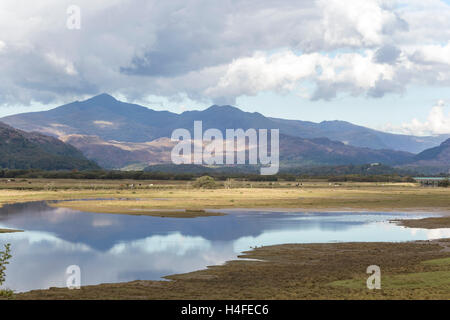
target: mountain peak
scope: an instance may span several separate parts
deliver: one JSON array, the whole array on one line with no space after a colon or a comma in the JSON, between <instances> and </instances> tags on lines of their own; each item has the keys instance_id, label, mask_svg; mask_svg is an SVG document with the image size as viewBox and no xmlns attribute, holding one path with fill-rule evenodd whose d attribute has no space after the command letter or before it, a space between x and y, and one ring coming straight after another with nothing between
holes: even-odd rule
<instances>
[{"instance_id":1,"label":"mountain peak","mask_svg":"<svg viewBox=\"0 0 450 320\"><path fill-rule=\"evenodd\" d=\"M101 103L107 103L115 102L119 101L117 100L112 96L106 93L102 93L86 100L85 101Z\"/></svg>"},{"instance_id":2,"label":"mountain peak","mask_svg":"<svg viewBox=\"0 0 450 320\"><path fill-rule=\"evenodd\" d=\"M243 111L238 108L230 105L213 105L211 106L204 111L238 111L242 112Z\"/></svg>"}]
</instances>

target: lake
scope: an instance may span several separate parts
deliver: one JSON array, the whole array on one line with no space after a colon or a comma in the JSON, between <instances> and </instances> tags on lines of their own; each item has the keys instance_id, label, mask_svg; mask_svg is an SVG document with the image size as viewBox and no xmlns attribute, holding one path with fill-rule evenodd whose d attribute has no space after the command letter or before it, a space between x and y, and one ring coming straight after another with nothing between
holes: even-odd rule
<instances>
[{"instance_id":1,"label":"lake","mask_svg":"<svg viewBox=\"0 0 450 320\"><path fill-rule=\"evenodd\" d=\"M193 218L168 218L81 212L69 209L49 207L45 202L32 202L3 206L0 210L0 228L22 229L26 232L0 234L0 245L11 242L13 259L7 269L7 279L3 286L17 292L54 287L66 287L66 267L77 264L81 269L81 284L85 285L143 280L160 280L163 276L203 269L207 266L220 264L236 258L242 252L258 246L292 243L320 243L340 241L401 241L434 239L450 236L450 229L437 229L431 230L403 228L387 221L391 219L422 218L432 215L426 214L343 212L296 212L244 210L219 210L229 215Z\"/></svg>"}]
</instances>

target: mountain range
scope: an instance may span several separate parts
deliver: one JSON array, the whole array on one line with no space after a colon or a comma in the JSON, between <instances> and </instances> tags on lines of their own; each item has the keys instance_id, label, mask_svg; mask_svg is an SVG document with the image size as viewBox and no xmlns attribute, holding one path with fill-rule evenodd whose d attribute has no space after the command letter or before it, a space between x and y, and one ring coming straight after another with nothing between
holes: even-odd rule
<instances>
[{"instance_id":1,"label":"mountain range","mask_svg":"<svg viewBox=\"0 0 450 320\"><path fill-rule=\"evenodd\" d=\"M5 124L0 122L0 168L19 169L67 170L71 170L76 169L80 170L99 169L99 166L93 162L86 159L82 153L74 147L59 140L53 137L37 133L29 133L15 129Z\"/></svg>"},{"instance_id":2,"label":"mountain range","mask_svg":"<svg viewBox=\"0 0 450 320\"><path fill-rule=\"evenodd\" d=\"M222 130L229 128L264 128L268 129L279 128L281 134L305 138L320 138L324 137L358 147L366 147L374 149L389 149L417 153L429 148L434 147L450 137L450 135L445 135L422 137L387 133L352 124L344 121L325 121L317 123L307 121L279 119L266 117L259 113L244 112L235 107L214 105L202 111L188 111L178 114L166 111L156 111L142 106L122 102L107 94L101 94L84 101L76 101L48 111L25 113L5 117L0 120L12 126L23 130L40 132L56 136L72 134L89 135L94 135L104 140L113 140L127 142L146 142L163 137L169 137L175 128L192 128L194 119L203 121L204 128L216 128Z\"/></svg>"},{"instance_id":3,"label":"mountain range","mask_svg":"<svg viewBox=\"0 0 450 320\"><path fill-rule=\"evenodd\" d=\"M423 137L387 133L356 125L343 121L325 121L318 123L306 121L281 119L268 117L256 112L245 112L233 106L212 106L202 111L188 111L178 114L166 111L156 111L143 106L122 102L107 94L101 94L85 101L77 101L46 111L19 114L5 117L0 120L16 128L28 131L35 131L56 137L81 150L86 157L95 161L104 168L121 168L129 166L142 168L149 164L166 163L170 162L170 152L174 144L169 138L176 128L185 128L192 131L194 120L202 120L203 130L214 128L224 131L228 128L280 129L280 159L284 164L319 165L359 164L375 162L391 165L402 165L407 164L419 166L424 161L433 166L448 166L447 159L424 159L429 154L435 154L427 149L437 147L450 136L446 135Z\"/></svg>"}]
</instances>

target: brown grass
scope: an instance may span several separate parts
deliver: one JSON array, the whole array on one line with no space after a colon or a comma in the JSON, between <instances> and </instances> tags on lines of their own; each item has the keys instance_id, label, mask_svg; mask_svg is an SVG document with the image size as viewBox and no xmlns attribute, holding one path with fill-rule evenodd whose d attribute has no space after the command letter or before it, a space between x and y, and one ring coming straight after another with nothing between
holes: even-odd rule
<instances>
[{"instance_id":1,"label":"brown grass","mask_svg":"<svg viewBox=\"0 0 450 320\"><path fill-rule=\"evenodd\" d=\"M216 208L288 208L321 211L332 210L349 211L356 210L379 211L434 211L450 213L450 188L423 188L415 184L397 183L347 183L337 186L318 181L304 182L300 188L286 182L272 184L265 182L252 183L248 182L236 182L231 189L217 189L211 190L193 189L189 182L113 180L59 180L25 180L6 183L0 179L0 186L7 188L0 191L0 204L40 200L61 200L111 198L116 200L102 201L80 201L62 202L55 205L84 211L114 213L141 214L147 212L153 215L155 211L165 214L173 209L198 211ZM29 184L31 189L25 189Z\"/></svg>"},{"instance_id":2,"label":"brown grass","mask_svg":"<svg viewBox=\"0 0 450 320\"><path fill-rule=\"evenodd\" d=\"M151 190L119 191L112 193L95 192L95 197L136 198L140 201L119 200L109 201L91 201L87 202L77 201L60 203L56 205L70 208L98 212L128 213L130 209L188 209L193 210L219 208L299 208L307 210L360 210L383 211L407 210L422 211L443 211L450 212L450 189L439 188L431 189L424 189L419 187L401 186L355 186L351 185L340 188L334 188L327 185L298 188L289 187L281 188L245 188L206 190L198 189L184 189L180 188L164 190ZM75 192L69 196L75 198L80 196Z\"/></svg>"},{"instance_id":3,"label":"brown grass","mask_svg":"<svg viewBox=\"0 0 450 320\"><path fill-rule=\"evenodd\" d=\"M436 229L437 228L450 228L450 218L449 216L445 216L443 217L438 217L419 219L399 220L395 221L397 224L408 227L413 228Z\"/></svg>"},{"instance_id":4,"label":"brown grass","mask_svg":"<svg viewBox=\"0 0 450 320\"><path fill-rule=\"evenodd\" d=\"M169 276L170 281L135 281L127 283L97 285L83 287L79 290L73 290L52 288L48 290L39 290L16 295L16 299L450 299L450 253L441 250L450 242L442 241L424 241L404 243L342 243L320 244L290 244L258 248L244 254L245 258L259 259L264 261L232 261L220 266L211 267L205 270L184 274ZM366 268L374 264L381 267L382 290L368 290L365 285L367 277Z\"/></svg>"},{"instance_id":5,"label":"brown grass","mask_svg":"<svg viewBox=\"0 0 450 320\"><path fill-rule=\"evenodd\" d=\"M19 232L23 232L23 230L9 229L1 229L0 227L0 233L10 233Z\"/></svg>"}]
</instances>

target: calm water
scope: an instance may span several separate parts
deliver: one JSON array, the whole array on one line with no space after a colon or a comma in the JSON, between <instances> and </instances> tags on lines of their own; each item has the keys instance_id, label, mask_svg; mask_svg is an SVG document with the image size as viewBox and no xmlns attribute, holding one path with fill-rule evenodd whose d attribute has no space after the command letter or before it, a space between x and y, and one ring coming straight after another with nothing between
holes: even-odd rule
<instances>
[{"instance_id":1,"label":"calm water","mask_svg":"<svg viewBox=\"0 0 450 320\"><path fill-rule=\"evenodd\" d=\"M450 237L450 229L423 230L403 228L387 222L390 219L406 218L404 213L361 213L265 212L220 210L231 214L225 216L188 219L87 213L66 209L49 207L43 202L7 205L0 209L0 228L14 228L26 230L22 233L0 234L0 244L8 242L12 244L13 257L7 271L7 280L4 286L17 291L23 291L54 286L64 288L66 281L65 269L70 265L80 265L82 285L140 280L160 279L162 276L202 269L209 265L217 265L236 258L239 253L256 246L290 243L303 243L345 241L401 241ZM428 215L416 215L420 218Z\"/></svg>"}]
</instances>

